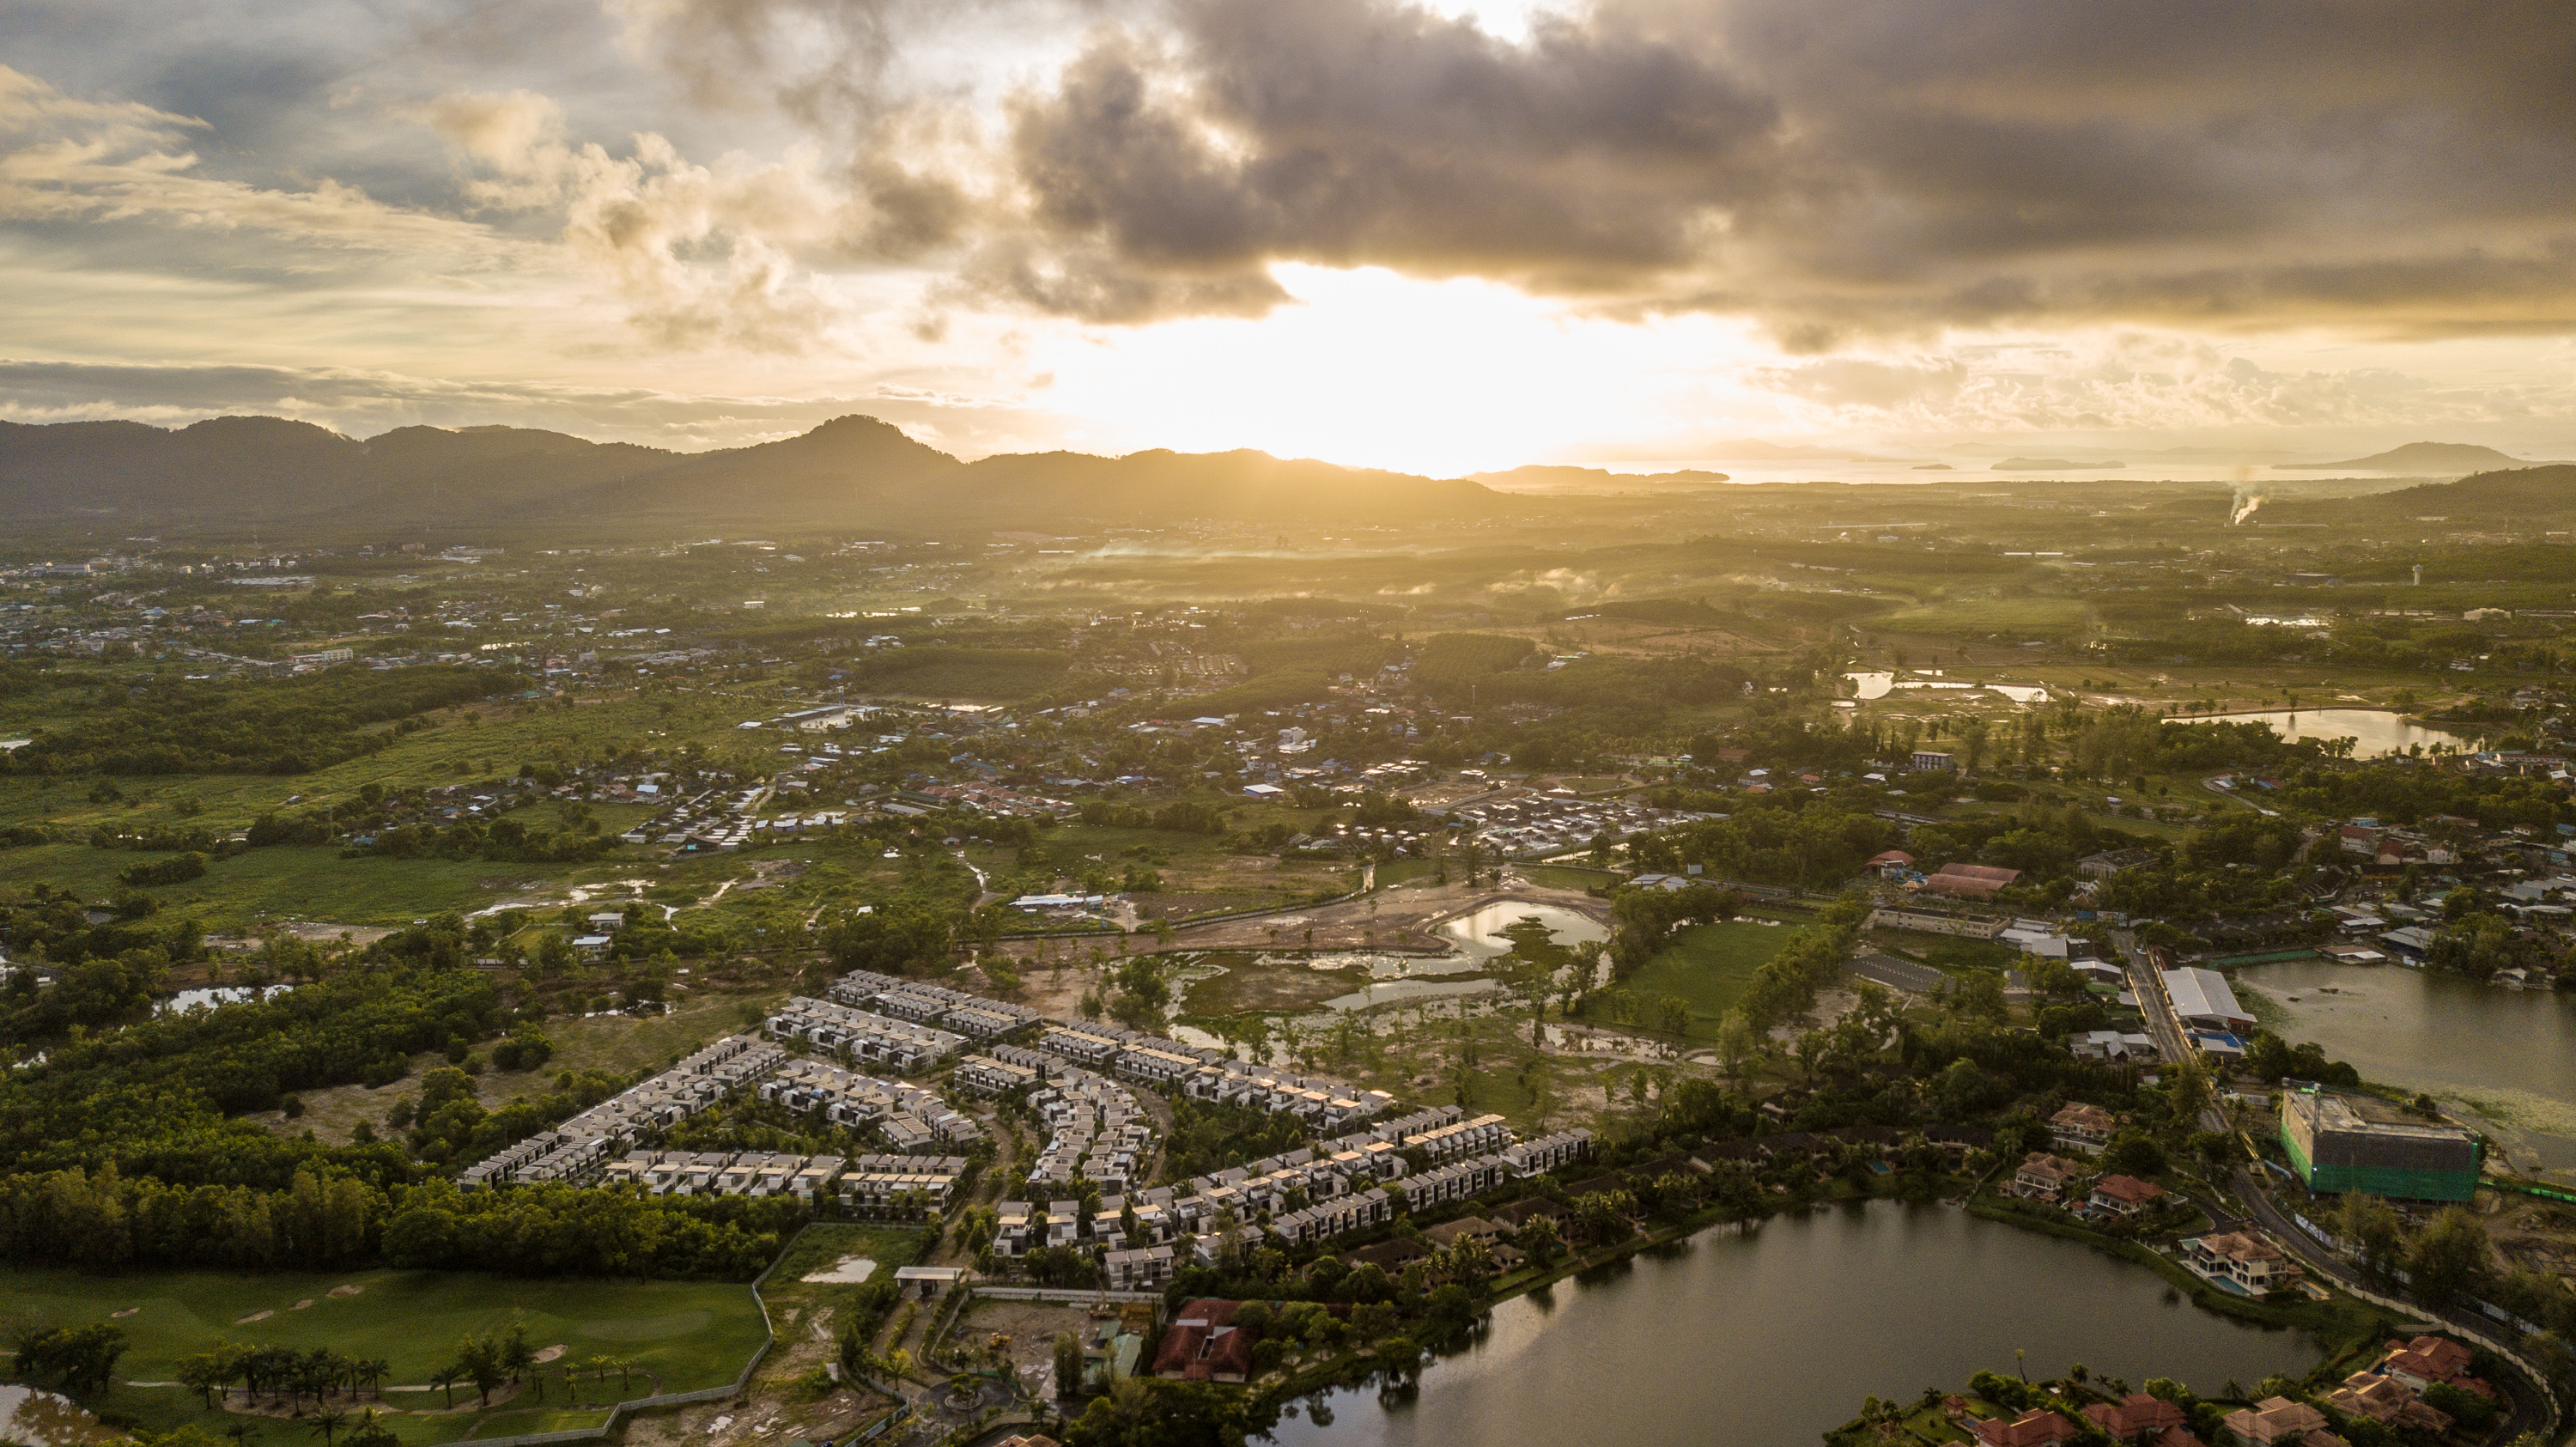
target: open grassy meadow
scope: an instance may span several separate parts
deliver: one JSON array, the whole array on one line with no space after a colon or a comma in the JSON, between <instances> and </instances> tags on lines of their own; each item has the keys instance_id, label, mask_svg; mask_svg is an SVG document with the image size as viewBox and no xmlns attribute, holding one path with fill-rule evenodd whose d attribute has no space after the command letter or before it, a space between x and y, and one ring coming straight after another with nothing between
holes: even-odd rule
<instances>
[{"instance_id":1,"label":"open grassy meadow","mask_svg":"<svg viewBox=\"0 0 2576 1447\"><path fill-rule=\"evenodd\" d=\"M1790 925L1767 925L1742 920L1687 928L1624 984L1633 996L1643 1000L1676 995L1689 1002L1691 1014L1687 1035L1696 1038L1714 1038L1719 1020L1743 998L1760 966L1784 947L1796 928ZM1586 1008L1594 1013L1605 1008L1597 998Z\"/></svg>"},{"instance_id":2,"label":"open grassy meadow","mask_svg":"<svg viewBox=\"0 0 2576 1447\"><path fill-rule=\"evenodd\" d=\"M378 1270L339 1275L142 1272L108 1279L63 1272L0 1272L0 1315L15 1325L79 1325L110 1318L129 1335L116 1386L94 1405L161 1429L197 1419L215 1432L244 1414L207 1411L200 1397L173 1383L182 1360L224 1341L243 1347L328 1348L349 1357L382 1359L391 1367L380 1408L388 1425L405 1442L422 1444L594 1424L619 1399L722 1385L734 1380L763 1339L764 1320L750 1288L742 1284L529 1280L470 1274ZM563 1347L544 1367L545 1401L527 1386L480 1409L470 1386L456 1392L456 1408L428 1384L467 1335L506 1331L516 1323L539 1348ZM302 1434L303 1423L260 1423L258 1435L273 1441ZM370 1392L355 1407L379 1406ZM564 1369L574 1372L567 1398Z\"/></svg>"}]
</instances>

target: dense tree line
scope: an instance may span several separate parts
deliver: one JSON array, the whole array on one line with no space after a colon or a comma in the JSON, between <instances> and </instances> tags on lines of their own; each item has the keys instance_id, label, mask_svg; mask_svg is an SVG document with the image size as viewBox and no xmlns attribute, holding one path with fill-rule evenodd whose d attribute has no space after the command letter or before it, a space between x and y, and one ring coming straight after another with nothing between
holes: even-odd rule
<instances>
[{"instance_id":1,"label":"dense tree line","mask_svg":"<svg viewBox=\"0 0 2576 1447\"><path fill-rule=\"evenodd\" d=\"M76 728L40 731L26 746L0 757L0 773L144 775L307 772L381 749L390 737L369 727L525 686L523 676L463 666L437 665L379 671L351 665L289 679L185 682L165 676L132 696L121 694L85 714Z\"/></svg>"},{"instance_id":2,"label":"dense tree line","mask_svg":"<svg viewBox=\"0 0 2576 1447\"><path fill-rule=\"evenodd\" d=\"M371 856L404 859L480 860L516 863L583 863L598 859L618 848L618 839L600 833L595 820L581 820L589 828L569 827L552 832L533 829L520 820L505 816L487 821L464 819L443 828L427 823L385 828L362 843L354 843L343 851L343 857Z\"/></svg>"},{"instance_id":3,"label":"dense tree line","mask_svg":"<svg viewBox=\"0 0 2576 1447\"><path fill-rule=\"evenodd\" d=\"M759 1272L804 1218L805 1207L793 1198L645 1198L625 1192L548 1184L468 1192L443 1179L383 1186L352 1175L298 1169L283 1189L211 1184L190 1187L121 1174L111 1166L94 1173L78 1169L0 1176L0 1258L21 1266L71 1266L92 1271L153 1266L255 1270L339 1270L379 1264L408 1268L496 1271L527 1276L572 1275L741 1279Z\"/></svg>"}]
</instances>

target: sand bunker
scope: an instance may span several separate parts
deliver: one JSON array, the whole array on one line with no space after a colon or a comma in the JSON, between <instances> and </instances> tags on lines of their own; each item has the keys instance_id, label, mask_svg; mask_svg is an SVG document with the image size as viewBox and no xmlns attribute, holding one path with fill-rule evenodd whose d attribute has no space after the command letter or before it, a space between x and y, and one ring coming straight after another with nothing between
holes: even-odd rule
<instances>
[{"instance_id":1,"label":"sand bunker","mask_svg":"<svg viewBox=\"0 0 2576 1447\"><path fill-rule=\"evenodd\" d=\"M113 1319L121 1319L133 1316L139 1312L140 1307L130 1307L110 1313Z\"/></svg>"},{"instance_id":2,"label":"sand bunker","mask_svg":"<svg viewBox=\"0 0 2576 1447\"><path fill-rule=\"evenodd\" d=\"M360 1295L364 1291L364 1286L353 1284L344 1284L330 1289L329 1296L335 1298L348 1298Z\"/></svg>"},{"instance_id":3,"label":"sand bunker","mask_svg":"<svg viewBox=\"0 0 2576 1447\"><path fill-rule=\"evenodd\" d=\"M290 1310L304 1310L315 1304L315 1299L301 1299L293 1304Z\"/></svg>"},{"instance_id":4,"label":"sand bunker","mask_svg":"<svg viewBox=\"0 0 2576 1447\"><path fill-rule=\"evenodd\" d=\"M274 1310L264 1310L235 1319L235 1324L245 1324L268 1319L274 1315Z\"/></svg>"},{"instance_id":5,"label":"sand bunker","mask_svg":"<svg viewBox=\"0 0 2576 1447\"><path fill-rule=\"evenodd\" d=\"M533 1361L540 1363L552 1362L564 1356L568 1349L568 1344L555 1344L542 1348L533 1355Z\"/></svg>"}]
</instances>

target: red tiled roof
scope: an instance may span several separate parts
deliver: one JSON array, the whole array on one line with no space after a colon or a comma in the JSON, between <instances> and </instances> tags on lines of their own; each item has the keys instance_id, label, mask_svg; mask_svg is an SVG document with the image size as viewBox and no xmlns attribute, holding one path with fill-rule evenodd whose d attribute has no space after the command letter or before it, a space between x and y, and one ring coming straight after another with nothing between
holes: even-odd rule
<instances>
[{"instance_id":1,"label":"red tiled roof","mask_svg":"<svg viewBox=\"0 0 2576 1447\"><path fill-rule=\"evenodd\" d=\"M2187 1420L2181 1410L2173 1404L2142 1393L2130 1395L2117 1404L2093 1404L2084 1408L2084 1415L2111 1436L2125 1441L2144 1433L2180 1426Z\"/></svg>"},{"instance_id":2,"label":"red tiled roof","mask_svg":"<svg viewBox=\"0 0 2576 1447\"><path fill-rule=\"evenodd\" d=\"M1971 1431L1982 1447L2046 1447L2075 1440L2080 1432L2070 1420L2053 1411L2040 1410L2029 1413L2010 1423L1993 1420L1978 1420L1971 1425Z\"/></svg>"}]
</instances>

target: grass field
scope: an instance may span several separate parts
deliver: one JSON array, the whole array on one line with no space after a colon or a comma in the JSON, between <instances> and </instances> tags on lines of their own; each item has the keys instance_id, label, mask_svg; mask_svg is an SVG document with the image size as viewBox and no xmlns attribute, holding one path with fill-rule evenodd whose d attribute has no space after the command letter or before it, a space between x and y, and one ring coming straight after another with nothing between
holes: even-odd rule
<instances>
[{"instance_id":1,"label":"grass field","mask_svg":"<svg viewBox=\"0 0 2576 1447\"><path fill-rule=\"evenodd\" d=\"M1722 1016L1741 1001L1759 967L1785 946L1794 931L1790 926L1768 926L1740 921L1687 928L1624 984L1640 1000L1676 995L1689 1002L1691 1015L1688 1036L1713 1039ZM1597 1001L1588 1007L1587 1018L1596 1018L1601 1007Z\"/></svg>"},{"instance_id":2,"label":"grass field","mask_svg":"<svg viewBox=\"0 0 2576 1447\"><path fill-rule=\"evenodd\" d=\"M1980 637L1990 634L2053 635L2083 630L2091 618L2089 606L2077 600L2033 597L2008 599L1966 599L1936 603L1925 607L1902 611L1874 621L1872 626L1888 632Z\"/></svg>"},{"instance_id":3,"label":"grass field","mask_svg":"<svg viewBox=\"0 0 2576 1447\"><path fill-rule=\"evenodd\" d=\"M541 1430L595 1424L618 1399L722 1385L733 1381L763 1339L763 1317L747 1285L526 1280L460 1273L372 1271L341 1275L290 1274L140 1273L110 1278L47 1272L0 1272L0 1314L13 1324L79 1325L113 1317L129 1336L116 1387L92 1405L162 1430L195 1419L217 1431L236 1414L206 1412L195 1394L170 1383L183 1359L218 1344L319 1348L390 1363L384 1405L387 1425L408 1444ZM445 1411L445 1394L422 1389L466 1335L505 1330L522 1323L532 1344L566 1349L547 1372L548 1400L495 1401L490 1410ZM561 1370L596 1357L629 1360L631 1375L580 1373L566 1401ZM264 1423L261 1435L275 1441L303 1427ZM474 1401L470 1388L456 1394L460 1408Z\"/></svg>"}]
</instances>

